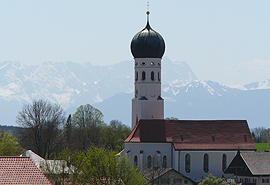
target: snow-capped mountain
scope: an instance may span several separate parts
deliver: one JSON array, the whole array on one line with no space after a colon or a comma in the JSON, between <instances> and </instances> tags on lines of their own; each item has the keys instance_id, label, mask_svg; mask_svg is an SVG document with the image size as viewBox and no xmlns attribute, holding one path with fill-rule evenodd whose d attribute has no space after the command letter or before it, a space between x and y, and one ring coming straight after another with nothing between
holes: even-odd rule
<instances>
[{"instance_id":1,"label":"snow-capped mountain","mask_svg":"<svg viewBox=\"0 0 270 185\"><path fill-rule=\"evenodd\" d=\"M262 82L253 82L244 86L246 89L247 90L251 90L266 89L270 89L270 79Z\"/></svg>"},{"instance_id":2,"label":"snow-capped mountain","mask_svg":"<svg viewBox=\"0 0 270 185\"><path fill-rule=\"evenodd\" d=\"M34 99L44 99L61 104L63 108L67 109L71 107L79 107L79 105L88 103L93 104L107 99L120 92L129 93L133 92L134 85L133 74L134 61L126 61L108 66L94 66L90 63L81 64L70 62L45 62L39 65L31 66L24 65L19 62L4 62L0 63L0 107L3 107L0 111L5 112L10 116L9 117L3 116L0 119L0 124L6 124L7 125L14 124L15 117L23 104L25 103L29 103ZM173 62L168 58L164 56L163 65L164 73L162 73L163 81L164 84L174 80L184 83L197 79L195 75L188 65L184 62ZM7 104L13 104L9 106L13 112L6 112L7 109Z\"/></svg>"},{"instance_id":3,"label":"snow-capped mountain","mask_svg":"<svg viewBox=\"0 0 270 185\"><path fill-rule=\"evenodd\" d=\"M125 124L130 125L131 105L131 100L133 97L134 80L133 79L134 61L126 61L108 66L94 66L89 63L80 64L71 62L58 63L56 62L45 62L39 65L31 66L24 65L19 62L0 62L0 125L15 125L16 116L21 109L24 103L28 104L34 99L45 99L53 102L57 102L71 114L75 113L77 107L83 104L91 104L103 112L106 124L113 119L122 120ZM256 82L242 86L237 86L233 87L210 81L204 81L198 80L196 76L189 66L184 62L175 62L164 56L162 63L162 95L165 100L165 117L171 117L172 116L181 119L247 119L252 127L259 126L267 126L270 115L268 113L270 109L270 80L262 82Z\"/></svg>"},{"instance_id":4,"label":"snow-capped mountain","mask_svg":"<svg viewBox=\"0 0 270 185\"><path fill-rule=\"evenodd\" d=\"M248 120L249 126L252 128L260 126L269 127L270 113L269 115L270 107L270 89L246 90L248 89L243 90L241 86L238 88L234 88L211 81L200 81L196 80L189 83L170 83L166 85L163 85L163 90L162 95L165 100L165 117L175 117L179 119L197 119L201 120L208 119L239 119ZM131 105L131 98L133 98L133 94L119 93L110 98L105 100L102 102L94 104L94 106L101 110L105 116L105 121L108 122L113 119L119 119L128 125L130 125Z\"/></svg>"}]
</instances>

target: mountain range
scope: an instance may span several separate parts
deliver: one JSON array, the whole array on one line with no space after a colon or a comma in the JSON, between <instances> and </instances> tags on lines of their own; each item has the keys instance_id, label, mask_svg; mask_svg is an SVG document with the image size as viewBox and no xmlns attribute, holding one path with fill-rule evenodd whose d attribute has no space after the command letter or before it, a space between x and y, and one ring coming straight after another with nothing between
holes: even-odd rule
<instances>
[{"instance_id":1,"label":"mountain range","mask_svg":"<svg viewBox=\"0 0 270 185\"><path fill-rule=\"evenodd\" d=\"M131 100L133 97L134 80L133 75L134 71L134 61L125 61L109 66L95 66L90 63L81 64L70 62L45 62L39 65L31 66L25 65L19 62L14 62L8 61L0 63L0 125L16 125L16 116L22 108L23 104L27 104L36 99L44 99L58 103L66 110L67 114L73 114L80 105L88 103L101 110L105 116L104 119L106 123L113 119L117 119L130 126L131 104ZM164 57L162 61L162 95L165 100L165 117L175 117L179 119L247 119L251 127L262 126L268 127L269 114L267 114L270 109L270 100L268 97L270 93L270 79L263 82L255 82L242 86L240 85L232 87L216 82L198 80L196 76L190 67L186 62L171 61L168 57Z\"/></svg>"}]
</instances>

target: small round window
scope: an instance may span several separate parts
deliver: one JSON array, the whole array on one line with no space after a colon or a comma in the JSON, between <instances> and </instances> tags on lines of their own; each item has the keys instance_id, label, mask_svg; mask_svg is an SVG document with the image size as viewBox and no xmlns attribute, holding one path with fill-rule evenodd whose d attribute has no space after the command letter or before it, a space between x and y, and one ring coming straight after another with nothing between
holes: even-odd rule
<instances>
[{"instance_id":1,"label":"small round window","mask_svg":"<svg viewBox=\"0 0 270 185\"><path fill-rule=\"evenodd\" d=\"M142 62L141 65L145 65L145 62Z\"/></svg>"},{"instance_id":2,"label":"small round window","mask_svg":"<svg viewBox=\"0 0 270 185\"><path fill-rule=\"evenodd\" d=\"M153 66L156 64L153 62L151 62L150 65Z\"/></svg>"}]
</instances>

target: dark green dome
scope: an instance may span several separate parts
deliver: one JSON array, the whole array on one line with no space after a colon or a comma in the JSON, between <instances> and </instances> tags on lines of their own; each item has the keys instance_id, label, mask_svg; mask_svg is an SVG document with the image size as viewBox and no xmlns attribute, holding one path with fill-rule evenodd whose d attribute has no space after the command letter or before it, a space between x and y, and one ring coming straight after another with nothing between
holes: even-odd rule
<instances>
[{"instance_id":1,"label":"dark green dome","mask_svg":"<svg viewBox=\"0 0 270 185\"><path fill-rule=\"evenodd\" d=\"M165 51L165 43L161 35L157 32L153 30L150 26L149 21L147 21L147 24L145 28L141 31L136 34L133 38L131 42L131 51L134 58L162 58L163 55Z\"/></svg>"}]
</instances>

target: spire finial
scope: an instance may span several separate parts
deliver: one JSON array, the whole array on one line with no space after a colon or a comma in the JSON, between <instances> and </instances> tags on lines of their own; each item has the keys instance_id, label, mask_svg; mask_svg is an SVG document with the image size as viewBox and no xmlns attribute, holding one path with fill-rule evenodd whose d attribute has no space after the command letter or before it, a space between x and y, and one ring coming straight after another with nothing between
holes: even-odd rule
<instances>
[{"instance_id":1,"label":"spire finial","mask_svg":"<svg viewBox=\"0 0 270 185\"><path fill-rule=\"evenodd\" d=\"M147 13L146 11L147 17L147 22L149 22L149 13L150 15L149 6L149 0L147 3Z\"/></svg>"}]
</instances>

